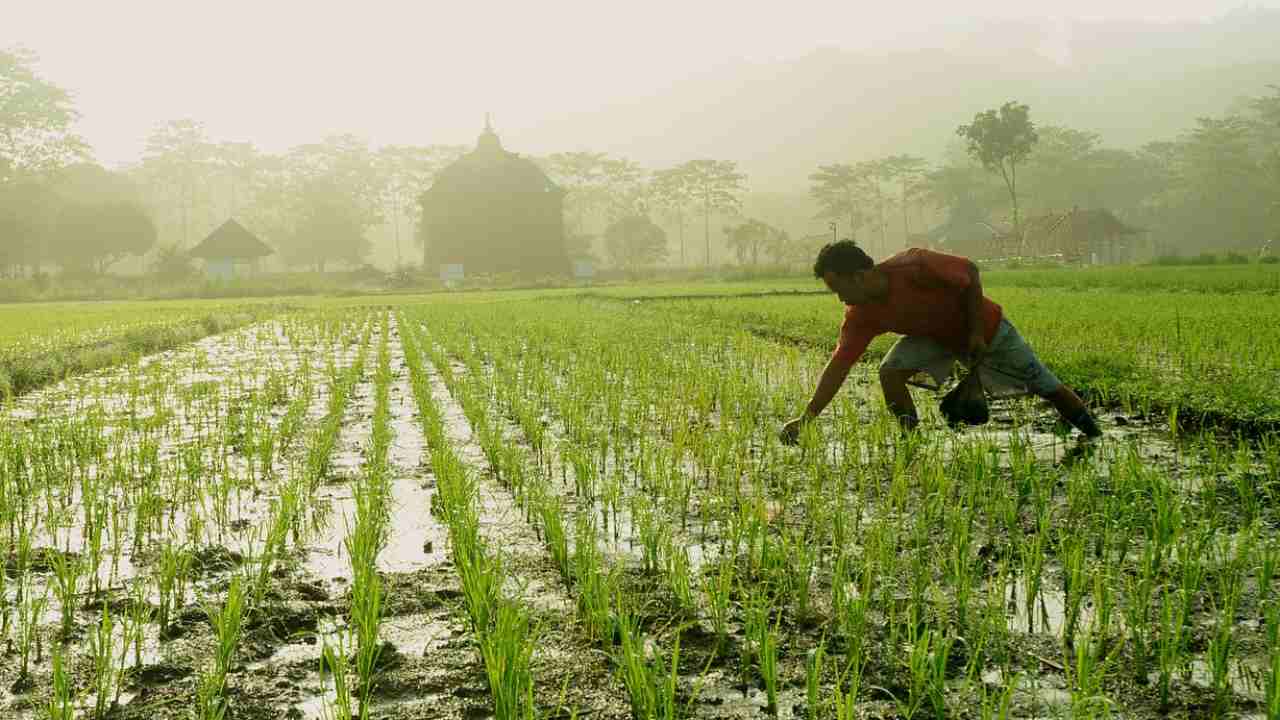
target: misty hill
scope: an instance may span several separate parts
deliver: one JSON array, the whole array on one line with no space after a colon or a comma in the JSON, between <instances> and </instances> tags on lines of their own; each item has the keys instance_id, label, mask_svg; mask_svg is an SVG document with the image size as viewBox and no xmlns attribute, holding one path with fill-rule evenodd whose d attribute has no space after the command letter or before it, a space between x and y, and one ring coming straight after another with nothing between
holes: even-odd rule
<instances>
[{"instance_id":1,"label":"misty hill","mask_svg":"<svg viewBox=\"0 0 1280 720\"><path fill-rule=\"evenodd\" d=\"M1031 105L1035 121L1097 131L1108 144L1126 148L1179 135L1200 116L1221 115L1241 96L1262 94L1268 84L1280 84L1280 11L1242 9L1210 23L1161 24L1132 22L1052 24L994 23L961 30L934 39L934 49L872 53L824 49L792 61L773 63L737 63L693 74L662 91L634 101L568 114L527 134L531 144L559 147L587 147L630 157L651 166L673 164L695 156L735 159L750 173L754 189L800 190L816 164L907 152L938 158L954 138L954 128L978 111L1013 98Z\"/></svg>"}]
</instances>

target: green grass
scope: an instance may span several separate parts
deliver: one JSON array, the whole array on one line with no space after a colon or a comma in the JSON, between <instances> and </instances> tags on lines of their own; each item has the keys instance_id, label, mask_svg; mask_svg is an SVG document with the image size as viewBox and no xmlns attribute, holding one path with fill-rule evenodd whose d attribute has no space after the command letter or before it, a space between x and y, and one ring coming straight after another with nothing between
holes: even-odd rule
<instances>
[{"instance_id":1,"label":"green grass","mask_svg":"<svg viewBox=\"0 0 1280 720\"><path fill-rule=\"evenodd\" d=\"M57 303L25 305L0 305L0 400L22 394L67 377L113 366L261 320L281 311L282 306L268 302L221 302L202 302Z\"/></svg>"}]
</instances>

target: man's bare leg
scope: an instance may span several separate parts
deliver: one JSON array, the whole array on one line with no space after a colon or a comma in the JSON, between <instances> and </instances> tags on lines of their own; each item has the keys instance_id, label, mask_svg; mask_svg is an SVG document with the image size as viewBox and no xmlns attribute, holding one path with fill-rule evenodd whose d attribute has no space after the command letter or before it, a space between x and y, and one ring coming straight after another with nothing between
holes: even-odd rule
<instances>
[{"instance_id":1,"label":"man's bare leg","mask_svg":"<svg viewBox=\"0 0 1280 720\"><path fill-rule=\"evenodd\" d=\"M910 430L915 428L919 422L917 413L906 382L919 370L906 370L890 368L880 368L879 375L886 404L903 429Z\"/></svg>"}]
</instances>

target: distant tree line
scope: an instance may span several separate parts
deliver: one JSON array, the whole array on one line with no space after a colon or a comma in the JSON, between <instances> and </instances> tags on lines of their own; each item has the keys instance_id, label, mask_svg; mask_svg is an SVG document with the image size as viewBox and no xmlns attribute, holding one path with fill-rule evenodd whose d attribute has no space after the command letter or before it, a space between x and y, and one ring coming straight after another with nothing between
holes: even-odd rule
<instances>
[{"instance_id":1,"label":"distant tree line","mask_svg":"<svg viewBox=\"0 0 1280 720\"><path fill-rule=\"evenodd\" d=\"M1097 133L1056 125L1036 125L1027 105L1012 102L980 113L957 129L957 144L940 165L932 167L922 159L907 155L820 166L810 177L810 195L820 207L818 217L841 223L843 233L882 253L889 252L889 217L901 213L895 234L900 245L928 241L930 232L944 230L949 245L960 252L973 252L992 236L989 228L1005 221L1019 234L1026 216L1081 209L1107 209L1149 233L1161 252L1190 253L1207 251L1257 253L1280 236L1280 89L1277 85L1268 96L1243 99L1235 111L1220 118L1200 118L1195 126L1173 140L1151 142L1133 150L1106 147Z\"/></svg>"},{"instance_id":2,"label":"distant tree line","mask_svg":"<svg viewBox=\"0 0 1280 720\"><path fill-rule=\"evenodd\" d=\"M809 176L809 195L775 193L763 215L761 195L748 192L746 176L732 160L700 158L657 170L600 152L568 152L533 158L565 192L566 242L571 258L599 260L630 272L663 264L686 266L790 264L805 263L817 247L834 235L856 239L880 256L906 244L924 244L944 231L949 248L969 253L991 235L987 228L1008 220L1016 232L1026 216L1079 208L1106 208L1150 233L1166 251L1254 251L1280 234L1280 87L1267 96L1245 99L1223 117L1203 118L1179 137L1131 149L1107 148L1095 132L1032 122L1030 107L1013 102L977 114L957 131L953 148L938 164L907 153L821 164ZM105 273L125 258L147 256L150 269L176 278L191 272L184 253L226 219L234 216L277 251L273 262L319 271L369 262L374 236L393 247L397 266L418 257L419 198L440 171L471 148L454 145L373 147L353 135L336 135L277 154L265 153L250 143L217 141L195 120L176 120L153 128L140 161L114 172L93 164L89 147L72 129L78 115L69 93L37 75L31 53L0 50L0 274L13 276L55 266L69 273Z\"/></svg>"}]
</instances>

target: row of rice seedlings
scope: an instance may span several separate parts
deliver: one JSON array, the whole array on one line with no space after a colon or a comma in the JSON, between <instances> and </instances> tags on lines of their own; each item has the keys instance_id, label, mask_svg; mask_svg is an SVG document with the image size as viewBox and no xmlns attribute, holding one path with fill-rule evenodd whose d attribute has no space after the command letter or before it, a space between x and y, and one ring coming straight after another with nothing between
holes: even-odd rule
<instances>
[{"instance_id":1,"label":"row of rice seedlings","mask_svg":"<svg viewBox=\"0 0 1280 720\"><path fill-rule=\"evenodd\" d=\"M500 720L525 720L535 716L532 656L539 632L531 627L530 616L517 599L504 596L503 588L506 576L500 554L489 548L480 534L475 482L473 475L457 456L450 442L425 369L417 329L401 322L401 335L411 382L426 436L437 483L438 509L449 531L451 550L461 583L465 602L478 651L485 668L496 717Z\"/></svg>"},{"instance_id":2,"label":"row of rice seedlings","mask_svg":"<svg viewBox=\"0 0 1280 720\"><path fill-rule=\"evenodd\" d=\"M381 326L381 336L375 380L375 403L371 443L365 463L353 489L356 502L354 527L345 539L352 576L350 617L356 640L356 669L359 680L358 708L360 717L368 717L370 698L374 688L376 667L382 648L379 642L379 630L382 618L383 594L381 579L377 570L377 557L387 540L390 494L388 452L392 439L390 396L391 381L389 316L384 315Z\"/></svg>"}]
</instances>

